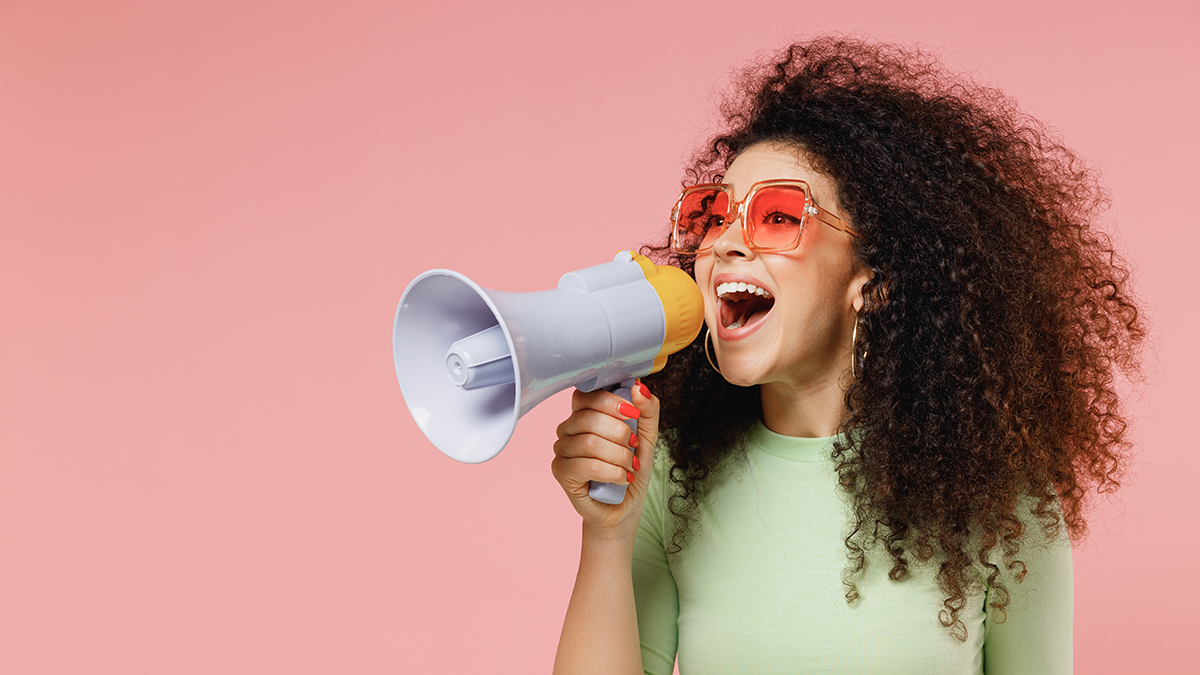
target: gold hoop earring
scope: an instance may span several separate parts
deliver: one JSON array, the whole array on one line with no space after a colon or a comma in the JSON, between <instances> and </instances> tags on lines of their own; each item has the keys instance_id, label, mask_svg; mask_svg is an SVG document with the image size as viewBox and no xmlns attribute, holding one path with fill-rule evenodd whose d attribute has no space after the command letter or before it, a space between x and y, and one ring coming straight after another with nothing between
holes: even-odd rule
<instances>
[{"instance_id":1,"label":"gold hoop earring","mask_svg":"<svg viewBox=\"0 0 1200 675\"><path fill-rule=\"evenodd\" d=\"M711 337L711 330L706 327L706 335L704 341L704 346L706 357L711 366L718 374L722 374L720 370L714 362L709 350L709 344Z\"/></svg>"},{"instance_id":2,"label":"gold hoop earring","mask_svg":"<svg viewBox=\"0 0 1200 675\"><path fill-rule=\"evenodd\" d=\"M859 322L859 318L857 314L852 335L852 357L851 361L852 379L858 380L856 365L857 359L857 333Z\"/></svg>"},{"instance_id":3,"label":"gold hoop earring","mask_svg":"<svg viewBox=\"0 0 1200 675\"><path fill-rule=\"evenodd\" d=\"M857 332L859 325L859 317L857 313L852 336L852 360L851 362L852 378L856 380L858 379L858 375L856 365L859 360L857 352ZM867 352L864 350L863 357L863 362L867 356Z\"/></svg>"}]
</instances>

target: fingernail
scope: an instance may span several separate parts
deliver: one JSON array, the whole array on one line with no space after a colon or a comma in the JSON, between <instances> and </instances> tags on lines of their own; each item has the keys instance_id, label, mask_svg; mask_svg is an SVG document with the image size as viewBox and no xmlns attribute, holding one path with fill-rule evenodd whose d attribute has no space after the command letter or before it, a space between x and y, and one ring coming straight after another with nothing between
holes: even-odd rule
<instances>
[{"instance_id":1,"label":"fingernail","mask_svg":"<svg viewBox=\"0 0 1200 675\"><path fill-rule=\"evenodd\" d=\"M640 470L640 463L637 457L635 455L633 458L632 464L634 471L636 471Z\"/></svg>"},{"instance_id":2,"label":"fingernail","mask_svg":"<svg viewBox=\"0 0 1200 675\"><path fill-rule=\"evenodd\" d=\"M636 448L638 443L638 439L636 434L631 434L630 440L629 444L631 448ZM636 469L636 458L635 456L635 471Z\"/></svg>"},{"instance_id":3,"label":"fingernail","mask_svg":"<svg viewBox=\"0 0 1200 675\"><path fill-rule=\"evenodd\" d=\"M627 472L627 478L628 482L632 484L634 481L634 476L632 472Z\"/></svg>"},{"instance_id":4,"label":"fingernail","mask_svg":"<svg viewBox=\"0 0 1200 675\"><path fill-rule=\"evenodd\" d=\"M642 383L638 381L638 386L643 397L649 399L651 395L647 387Z\"/></svg>"},{"instance_id":5,"label":"fingernail","mask_svg":"<svg viewBox=\"0 0 1200 675\"><path fill-rule=\"evenodd\" d=\"M640 417L640 411L635 407L629 403L625 402L621 402L619 409L619 413L623 416L636 419Z\"/></svg>"}]
</instances>

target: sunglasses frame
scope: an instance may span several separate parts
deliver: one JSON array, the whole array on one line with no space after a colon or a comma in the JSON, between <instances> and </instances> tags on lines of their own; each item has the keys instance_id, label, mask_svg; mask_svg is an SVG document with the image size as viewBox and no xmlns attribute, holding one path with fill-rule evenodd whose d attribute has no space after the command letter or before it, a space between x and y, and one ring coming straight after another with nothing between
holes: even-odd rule
<instances>
[{"instance_id":1,"label":"sunglasses frame","mask_svg":"<svg viewBox=\"0 0 1200 675\"><path fill-rule=\"evenodd\" d=\"M812 196L810 187L805 181L793 179L773 179L754 183L743 199L732 204L729 212L737 214L732 218L726 219L713 241L720 238L733 222L740 221L743 241L750 250L763 253L774 253L794 250L798 245L810 215L838 230L857 238L859 236L845 221L816 204ZM805 196L805 205L800 225L796 229L796 235L790 245L771 247L761 247L754 244L751 239L751 233L747 225L746 213L749 204L760 191L770 187L788 187L799 188ZM683 190L672 211L671 220L672 225L671 244L672 251L680 255L697 255L711 251L711 245L692 251L681 250L678 244L679 220L679 213L684 200L691 193L710 190L715 190L726 193L732 203L734 195L732 185L713 183L689 186Z\"/></svg>"}]
</instances>

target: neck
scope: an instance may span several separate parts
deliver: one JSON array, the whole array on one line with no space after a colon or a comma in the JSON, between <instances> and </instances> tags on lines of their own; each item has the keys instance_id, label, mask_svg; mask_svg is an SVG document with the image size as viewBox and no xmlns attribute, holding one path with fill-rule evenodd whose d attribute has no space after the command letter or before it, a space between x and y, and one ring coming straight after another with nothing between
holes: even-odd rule
<instances>
[{"instance_id":1,"label":"neck","mask_svg":"<svg viewBox=\"0 0 1200 675\"><path fill-rule=\"evenodd\" d=\"M836 435L848 412L844 403L845 389L837 379L799 385L777 382L764 384L760 386L764 425L771 431L784 436L820 438Z\"/></svg>"}]
</instances>

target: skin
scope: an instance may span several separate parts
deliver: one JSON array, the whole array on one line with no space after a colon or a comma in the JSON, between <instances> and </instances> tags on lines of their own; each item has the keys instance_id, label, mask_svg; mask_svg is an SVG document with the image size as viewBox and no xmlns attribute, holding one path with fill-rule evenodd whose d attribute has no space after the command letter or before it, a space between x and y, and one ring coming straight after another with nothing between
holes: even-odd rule
<instances>
[{"instance_id":1,"label":"skin","mask_svg":"<svg viewBox=\"0 0 1200 675\"><path fill-rule=\"evenodd\" d=\"M697 257L695 275L705 301L706 322L712 332L716 360L725 379L740 386L761 385L765 425L774 432L789 436L824 437L834 435L845 414L843 398L849 375L852 336L857 313L862 307L861 288L872 275L854 259L851 236L809 217L797 249L779 253L760 253L752 250L744 240L740 219L728 225L709 253ZM757 181L781 178L802 180L809 184L814 202L848 222L838 205L835 188L830 180L813 169L803 153L792 147L758 143L740 154L726 172L724 182L733 187L735 198L740 200ZM775 297L775 304L764 318L732 331L721 325L716 285L724 280L744 280L766 289Z\"/></svg>"},{"instance_id":2,"label":"skin","mask_svg":"<svg viewBox=\"0 0 1200 675\"><path fill-rule=\"evenodd\" d=\"M743 241L740 220L731 224L708 252L698 257L695 272L705 303L706 322L712 332L718 362L725 378L738 385L761 385L765 425L783 435L821 437L833 435L846 413L843 396L850 377L851 339L856 314L862 306L860 291L871 275L853 257L851 236L810 218L796 250L780 253L757 253ZM659 400L636 386L632 395L636 416L613 394L602 391L572 394L572 415L558 427L551 470L584 522L580 565L556 656L555 673L643 673L632 584L632 553L658 437ZM817 203L844 220L832 182L814 170L798 148L761 143L747 149L734 160L724 178L740 200L754 182L780 178L806 180ZM727 280L752 282L773 294L775 302L769 313L733 331L721 325L716 285ZM586 496L590 480L629 484L624 503L605 505ZM638 418L637 444L631 454L631 437L623 419Z\"/></svg>"}]
</instances>

